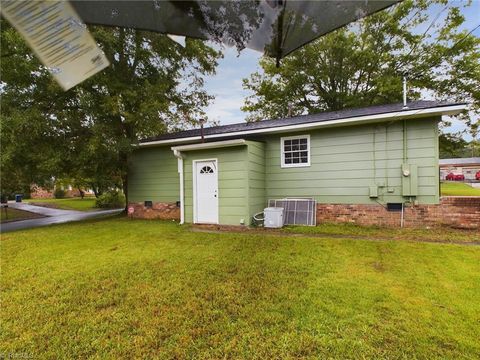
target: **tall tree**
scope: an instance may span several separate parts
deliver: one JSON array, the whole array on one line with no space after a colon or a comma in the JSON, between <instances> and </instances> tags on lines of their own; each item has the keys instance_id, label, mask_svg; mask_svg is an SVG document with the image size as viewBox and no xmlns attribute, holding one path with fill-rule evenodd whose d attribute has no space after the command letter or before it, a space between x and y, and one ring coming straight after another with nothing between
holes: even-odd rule
<instances>
[{"instance_id":1,"label":"tall tree","mask_svg":"<svg viewBox=\"0 0 480 360\"><path fill-rule=\"evenodd\" d=\"M2 168L20 168L29 177L28 181L41 183L54 176L76 178L100 189L115 185L123 188L127 197L128 187L127 171L129 154L139 139L187 126L189 122L204 116L203 109L212 98L203 88L204 76L214 73L220 53L199 40L187 39L185 49L161 34L119 28L91 27L90 30L111 63L108 68L65 93L56 85L46 69L36 60L17 33L2 20L2 61L1 65L2 79L2 140L7 140L2 142L2 148L9 156L2 157ZM29 136L30 130L38 129L38 136ZM16 162L21 154L25 158L20 162ZM28 169L27 164L38 164ZM42 161L47 161L50 167L45 166Z\"/></svg>"},{"instance_id":2,"label":"tall tree","mask_svg":"<svg viewBox=\"0 0 480 360\"><path fill-rule=\"evenodd\" d=\"M468 142L462 138L461 134L456 133L452 134L447 133L439 135L439 146L440 150L439 157L444 159L447 158L458 158L465 157L468 150Z\"/></svg>"},{"instance_id":3,"label":"tall tree","mask_svg":"<svg viewBox=\"0 0 480 360\"><path fill-rule=\"evenodd\" d=\"M480 39L467 31L460 29L465 20L459 8L445 0L405 0L397 5L323 37L288 56L277 69L273 60L262 57L261 66L264 72L256 72L244 81L244 88L253 92L246 100L242 110L250 112L248 119L253 121L294 115L401 101L402 97L402 76L407 75L410 99L419 98L421 94L429 93L440 99L450 99L470 102L474 117L463 116L467 122L477 121L480 108Z\"/></svg>"}]
</instances>

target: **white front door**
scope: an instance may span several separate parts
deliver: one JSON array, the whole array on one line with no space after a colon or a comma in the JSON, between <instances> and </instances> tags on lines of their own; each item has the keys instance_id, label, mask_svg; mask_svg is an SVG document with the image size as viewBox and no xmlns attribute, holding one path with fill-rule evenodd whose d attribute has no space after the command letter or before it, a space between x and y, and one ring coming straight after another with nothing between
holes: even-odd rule
<instances>
[{"instance_id":1,"label":"white front door","mask_svg":"<svg viewBox=\"0 0 480 360\"><path fill-rule=\"evenodd\" d=\"M194 161L194 164L194 194L194 222L197 223L218 224L218 175L217 160Z\"/></svg>"}]
</instances>

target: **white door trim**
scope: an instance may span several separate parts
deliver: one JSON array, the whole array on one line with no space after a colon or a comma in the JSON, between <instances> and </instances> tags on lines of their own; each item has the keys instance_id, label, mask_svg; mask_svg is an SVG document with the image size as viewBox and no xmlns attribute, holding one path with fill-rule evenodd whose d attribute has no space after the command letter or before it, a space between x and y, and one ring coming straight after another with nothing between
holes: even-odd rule
<instances>
[{"instance_id":1,"label":"white door trim","mask_svg":"<svg viewBox=\"0 0 480 360\"><path fill-rule=\"evenodd\" d=\"M202 162L211 161L215 162L216 170L217 188L218 190L218 173L219 175L218 158L209 158L207 159L200 159L192 160L192 188L193 202L192 206L193 210L193 222L198 223L197 200L197 176L196 174L197 168L196 166L198 162ZM219 206L218 204L217 213L217 218L215 224L219 224ZM219 191L217 191L217 197L219 202Z\"/></svg>"}]
</instances>

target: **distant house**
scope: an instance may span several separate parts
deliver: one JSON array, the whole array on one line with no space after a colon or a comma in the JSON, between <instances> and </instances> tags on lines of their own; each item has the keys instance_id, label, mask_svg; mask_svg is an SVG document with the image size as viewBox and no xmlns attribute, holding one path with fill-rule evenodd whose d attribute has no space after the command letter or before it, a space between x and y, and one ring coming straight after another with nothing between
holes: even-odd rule
<instances>
[{"instance_id":1,"label":"distant house","mask_svg":"<svg viewBox=\"0 0 480 360\"><path fill-rule=\"evenodd\" d=\"M41 187L35 184L31 185L31 186L31 191L30 196L32 199L51 198L55 197L55 188L49 188ZM68 198L73 197L81 197L80 190L77 188L72 187L72 185L56 185L56 187L61 189L65 191L64 196ZM94 194L92 190L88 189L82 189L84 196L93 196Z\"/></svg>"},{"instance_id":2,"label":"distant house","mask_svg":"<svg viewBox=\"0 0 480 360\"><path fill-rule=\"evenodd\" d=\"M480 157L474 157L470 158L441 159L439 159L440 173L441 180L445 180L448 174L453 173L454 175L461 174L465 176L465 180L475 180L476 173L480 171Z\"/></svg>"},{"instance_id":3,"label":"distant house","mask_svg":"<svg viewBox=\"0 0 480 360\"><path fill-rule=\"evenodd\" d=\"M269 199L298 198L313 198L319 203L318 212L336 209L338 216L347 216L355 211L375 224L376 216L366 215L363 205L383 211L387 204L439 204L439 174L438 125L442 115L455 115L465 108L464 104L423 101L411 102L406 109L400 104L375 106L280 119L205 128L203 141L200 129L189 130L143 140L130 159L128 186L131 216L143 217L177 218L186 223L231 224L250 224L253 215L265 208Z\"/></svg>"}]
</instances>

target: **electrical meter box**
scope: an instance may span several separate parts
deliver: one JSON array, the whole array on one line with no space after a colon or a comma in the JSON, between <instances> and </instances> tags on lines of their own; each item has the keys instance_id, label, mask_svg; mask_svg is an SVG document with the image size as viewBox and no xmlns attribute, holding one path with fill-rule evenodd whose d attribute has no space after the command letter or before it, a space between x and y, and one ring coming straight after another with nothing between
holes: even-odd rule
<instances>
[{"instance_id":1,"label":"electrical meter box","mask_svg":"<svg viewBox=\"0 0 480 360\"><path fill-rule=\"evenodd\" d=\"M417 196L418 194L418 174L417 165L404 163L401 167L402 175L401 173L402 179L402 194L404 197Z\"/></svg>"}]
</instances>

